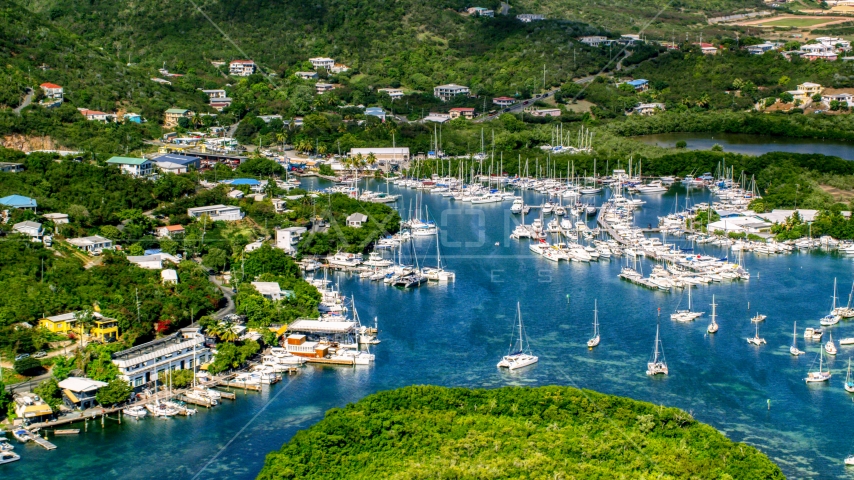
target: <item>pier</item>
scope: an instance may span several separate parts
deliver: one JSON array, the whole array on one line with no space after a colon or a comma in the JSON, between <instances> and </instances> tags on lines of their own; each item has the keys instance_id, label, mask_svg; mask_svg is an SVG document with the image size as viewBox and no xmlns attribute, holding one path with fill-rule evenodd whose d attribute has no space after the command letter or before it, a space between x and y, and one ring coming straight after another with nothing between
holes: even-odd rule
<instances>
[{"instance_id":1,"label":"pier","mask_svg":"<svg viewBox=\"0 0 854 480\"><path fill-rule=\"evenodd\" d=\"M57 449L56 445L53 444L40 436L34 435L34 437L33 441L37 444L48 450L53 450Z\"/></svg>"}]
</instances>

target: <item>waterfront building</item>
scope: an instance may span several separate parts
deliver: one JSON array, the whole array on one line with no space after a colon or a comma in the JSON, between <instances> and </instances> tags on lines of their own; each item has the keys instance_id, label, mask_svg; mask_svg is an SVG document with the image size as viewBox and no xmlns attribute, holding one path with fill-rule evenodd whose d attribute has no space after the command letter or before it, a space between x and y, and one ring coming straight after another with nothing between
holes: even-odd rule
<instances>
[{"instance_id":1,"label":"waterfront building","mask_svg":"<svg viewBox=\"0 0 854 480\"><path fill-rule=\"evenodd\" d=\"M107 386L107 383L83 377L69 377L57 383L62 392L64 403L70 408L78 408L82 410L95 407L97 403L95 396L99 389Z\"/></svg>"},{"instance_id":2,"label":"waterfront building","mask_svg":"<svg viewBox=\"0 0 854 480\"><path fill-rule=\"evenodd\" d=\"M171 370L197 369L199 365L209 362L212 357L210 350L204 346L204 336L200 333L198 328L186 328L174 334L112 354L112 362L119 368L120 377L136 388L155 381L159 373Z\"/></svg>"}]
</instances>

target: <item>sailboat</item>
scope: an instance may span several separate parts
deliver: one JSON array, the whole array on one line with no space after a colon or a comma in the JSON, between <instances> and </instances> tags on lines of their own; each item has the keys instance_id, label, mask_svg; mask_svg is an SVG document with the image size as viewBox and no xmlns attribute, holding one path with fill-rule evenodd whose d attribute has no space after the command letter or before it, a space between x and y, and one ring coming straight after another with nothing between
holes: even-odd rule
<instances>
[{"instance_id":1,"label":"sailboat","mask_svg":"<svg viewBox=\"0 0 854 480\"><path fill-rule=\"evenodd\" d=\"M427 279L433 281L446 282L455 280L455 273L444 269L441 263L439 240L439 236L437 234L437 265L436 269L428 268L421 269Z\"/></svg>"},{"instance_id":2,"label":"sailboat","mask_svg":"<svg viewBox=\"0 0 854 480\"><path fill-rule=\"evenodd\" d=\"M660 324L657 322L656 335L653 356L651 360L648 364L646 374L652 376L659 374L667 375L669 372L664 357L663 346L660 339Z\"/></svg>"},{"instance_id":3,"label":"sailboat","mask_svg":"<svg viewBox=\"0 0 854 480\"><path fill-rule=\"evenodd\" d=\"M597 347L600 342L600 337L598 319L598 300L594 300L594 333L592 338L586 343L589 348Z\"/></svg>"},{"instance_id":4,"label":"sailboat","mask_svg":"<svg viewBox=\"0 0 854 480\"><path fill-rule=\"evenodd\" d=\"M719 327L716 321L716 307L715 298L713 294L713 301L711 305L712 309L711 318L711 322L706 331L710 334L716 333L718 331Z\"/></svg>"},{"instance_id":5,"label":"sailboat","mask_svg":"<svg viewBox=\"0 0 854 480\"><path fill-rule=\"evenodd\" d=\"M506 368L513 370L525 367L534 364L538 362L538 357L533 355L530 351L530 347L526 341L521 314L520 305L517 301L518 335L518 343L511 343L510 353L502 357L502 359L497 365L498 368Z\"/></svg>"},{"instance_id":6,"label":"sailboat","mask_svg":"<svg viewBox=\"0 0 854 480\"><path fill-rule=\"evenodd\" d=\"M798 349L797 344L796 321L794 324L793 335L793 343L791 347L790 348L790 353L793 355L797 356L805 353L805 352Z\"/></svg>"},{"instance_id":7,"label":"sailboat","mask_svg":"<svg viewBox=\"0 0 854 480\"><path fill-rule=\"evenodd\" d=\"M758 337L758 323L755 323L756 330L755 332L755 336L751 338L751 337L747 338L747 342L754 345L758 346L767 343L765 339L763 338Z\"/></svg>"},{"instance_id":8,"label":"sailboat","mask_svg":"<svg viewBox=\"0 0 854 480\"><path fill-rule=\"evenodd\" d=\"M844 387L847 392L854 393L854 380L852 380L851 375L851 357L849 357L849 361L847 374L846 379L844 386Z\"/></svg>"},{"instance_id":9,"label":"sailboat","mask_svg":"<svg viewBox=\"0 0 854 480\"><path fill-rule=\"evenodd\" d=\"M830 371L823 371L823 351L820 347L819 351L820 355L820 365L818 371L814 371L808 372L808 376L804 379L807 383L824 382L829 380L832 375Z\"/></svg>"},{"instance_id":10,"label":"sailboat","mask_svg":"<svg viewBox=\"0 0 854 480\"><path fill-rule=\"evenodd\" d=\"M677 310L675 313L671 314L671 320L679 321L684 322L692 321L701 316L702 316L703 312L695 312L691 311L692 305L691 287L689 285L688 290L688 310Z\"/></svg>"},{"instance_id":11,"label":"sailboat","mask_svg":"<svg viewBox=\"0 0 854 480\"><path fill-rule=\"evenodd\" d=\"M832 332L829 332L829 340L825 345L824 347L826 352L830 355L836 355L837 353L837 348L832 338Z\"/></svg>"},{"instance_id":12,"label":"sailboat","mask_svg":"<svg viewBox=\"0 0 854 480\"><path fill-rule=\"evenodd\" d=\"M841 319L841 317L835 313L837 310L836 304L837 296L836 281L836 277L834 280L834 289L833 291L831 313L823 317L822 318L819 323L823 326L831 326L837 324Z\"/></svg>"}]
</instances>

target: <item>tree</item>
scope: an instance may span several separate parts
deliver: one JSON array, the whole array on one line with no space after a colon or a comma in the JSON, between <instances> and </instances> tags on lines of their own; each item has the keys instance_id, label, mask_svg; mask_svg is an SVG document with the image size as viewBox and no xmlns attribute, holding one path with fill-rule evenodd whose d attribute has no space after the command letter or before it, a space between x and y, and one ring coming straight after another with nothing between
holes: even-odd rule
<instances>
[{"instance_id":1,"label":"tree","mask_svg":"<svg viewBox=\"0 0 854 480\"><path fill-rule=\"evenodd\" d=\"M217 271L223 271L228 263L228 258L224 250L214 247L213 246L203 258L202 264Z\"/></svg>"},{"instance_id":2,"label":"tree","mask_svg":"<svg viewBox=\"0 0 854 480\"><path fill-rule=\"evenodd\" d=\"M180 369L178 370L166 371L160 372L158 379L161 384L165 386L171 385L174 388L183 388L192 384L195 376L193 369Z\"/></svg>"},{"instance_id":3,"label":"tree","mask_svg":"<svg viewBox=\"0 0 854 480\"><path fill-rule=\"evenodd\" d=\"M57 412L62 402L61 392L58 386L57 380L53 378L42 381L38 386L34 388L33 392L37 394L42 400L50 406L53 412Z\"/></svg>"},{"instance_id":4,"label":"tree","mask_svg":"<svg viewBox=\"0 0 854 480\"><path fill-rule=\"evenodd\" d=\"M107 386L100 388L96 394L96 400L103 406L112 406L123 402L129 399L133 391L133 389L129 383L119 378L113 378L108 382Z\"/></svg>"},{"instance_id":5,"label":"tree","mask_svg":"<svg viewBox=\"0 0 854 480\"><path fill-rule=\"evenodd\" d=\"M140 243L134 243L127 248L127 251L128 255L133 256L139 256L144 255L144 249Z\"/></svg>"},{"instance_id":6,"label":"tree","mask_svg":"<svg viewBox=\"0 0 854 480\"><path fill-rule=\"evenodd\" d=\"M4 382L0 379L0 416L7 410L9 404L11 403L12 397L10 393L6 391L6 386Z\"/></svg>"},{"instance_id":7,"label":"tree","mask_svg":"<svg viewBox=\"0 0 854 480\"><path fill-rule=\"evenodd\" d=\"M74 358L58 355L53 358L53 363L50 370L52 375L57 381L61 381L67 378L72 370L74 369Z\"/></svg>"},{"instance_id":8,"label":"tree","mask_svg":"<svg viewBox=\"0 0 854 480\"><path fill-rule=\"evenodd\" d=\"M119 370L113 362L110 354L107 350L102 350L96 359L92 361L86 366L85 371L88 377L99 381L108 382L114 379L119 374Z\"/></svg>"},{"instance_id":9,"label":"tree","mask_svg":"<svg viewBox=\"0 0 854 480\"><path fill-rule=\"evenodd\" d=\"M32 376L36 375L41 372L43 368L41 362L37 359L30 357L29 357L19 360L14 363L14 368L15 372L21 375L28 376Z\"/></svg>"},{"instance_id":10,"label":"tree","mask_svg":"<svg viewBox=\"0 0 854 480\"><path fill-rule=\"evenodd\" d=\"M178 242L175 241L169 238L165 238L160 241L160 247L162 251L171 255L174 255L178 253L179 246Z\"/></svg>"},{"instance_id":11,"label":"tree","mask_svg":"<svg viewBox=\"0 0 854 480\"><path fill-rule=\"evenodd\" d=\"M785 104L785 103L789 103L793 101L794 99L793 95L787 92L782 92L779 96L781 102Z\"/></svg>"},{"instance_id":12,"label":"tree","mask_svg":"<svg viewBox=\"0 0 854 480\"><path fill-rule=\"evenodd\" d=\"M683 149L687 147L687 142L683 140L679 140L681 141L677 141L675 145L676 148Z\"/></svg>"}]
</instances>

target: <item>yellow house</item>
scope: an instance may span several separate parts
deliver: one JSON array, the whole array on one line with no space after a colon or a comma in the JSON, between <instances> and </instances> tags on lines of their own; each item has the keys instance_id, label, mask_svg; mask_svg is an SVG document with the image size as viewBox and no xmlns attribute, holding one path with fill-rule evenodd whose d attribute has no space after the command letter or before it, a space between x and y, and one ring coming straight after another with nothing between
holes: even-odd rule
<instances>
[{"instance_id":1,"label":"yellow house","mask_svg":"<svg viewBox=\"0 0 854 480\"><path fill-rule=\"evenodd\" d=\"M105 342L108 341L113 341L117 340L118 334L118 329L116 320L112 319L104 318L101 320L94 320L94 326L90 331L90 336Z\"/></svg>"},{"instance_id":2,"label":"yellow house","mask_svg":"<svg viewBox=\"0 0 854 480\"><path fill-rule=\"evenodd\" d=\"M797 85L797 90L803 92L810 97L817 94L820 94L822 90L822 86L820 84L808 82L802 83L804 84Z\"/></svg>"},{"instance_id":3,"label":"yellow house","mask_svg":"<svg viewBox=\"0 0 854 480\"><path fill-rule=\"evenodd\" d=\"M62 334L66 334L72 331L77 321L75 317L76 313L72 312L43 318L39 320L39 326L45 328L54 333Z\"/></svg>"}]
</instances>

